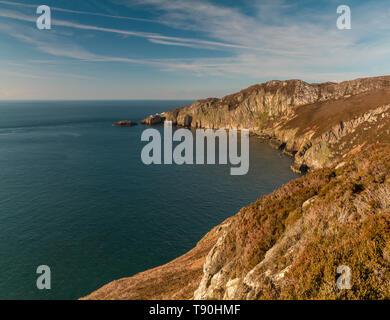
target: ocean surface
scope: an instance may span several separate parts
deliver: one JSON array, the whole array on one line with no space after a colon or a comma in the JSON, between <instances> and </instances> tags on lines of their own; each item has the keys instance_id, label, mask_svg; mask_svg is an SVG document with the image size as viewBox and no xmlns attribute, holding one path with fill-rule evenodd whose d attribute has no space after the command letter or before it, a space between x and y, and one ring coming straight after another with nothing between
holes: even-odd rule
<instances>
[{"instance_id":1,"label":"ocean surface","mask_svg":"<svg viewBox=\"0 0 390 320\"><path fill-rule=\"evenodd\" d=\"M149 115L189 104L191 101L138 101L4 102L0 104L0 299L75 299L86 295L113 280L131 275L165 263L181 255L193 247L205 233L244 206L298 176L289 169L292 160L256 138L250 139L250 170L246 176L230 176L230 165L203 165L183 166L173 165L145 166L140 157L144 143L140 138L145 127L119 128L112 127L112 123L121 120L139 121ZM38 265L49 265L52 277L51 290L38 290L36 286Z\"/></svg>"}]
</instances>

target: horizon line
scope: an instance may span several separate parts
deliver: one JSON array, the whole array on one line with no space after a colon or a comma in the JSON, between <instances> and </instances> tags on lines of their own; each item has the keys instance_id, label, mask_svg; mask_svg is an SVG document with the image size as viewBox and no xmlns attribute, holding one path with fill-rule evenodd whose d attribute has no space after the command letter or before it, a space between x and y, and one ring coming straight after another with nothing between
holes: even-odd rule
<instances>
[{"instance_id":1,"label":"horizon line","mask_svg":"<svg viewBox=\"0 0 390 320\"><path fill-rule=\"evenodd\" d=\"M192 98L184 98L180 99L174 98L171 99L167 98L136 98L114 99L93 99L89 98L71 99L61 99L63 98L55 99L1 99L0 97L0 102L14 102L21 101L25 102L32 101L30 102L36 101L34 102L48 101L46 102L55 101L76 101L74 102L81 101L194 101L202 99L203 98L190 99Z\"/></svg>"}]
</instances>

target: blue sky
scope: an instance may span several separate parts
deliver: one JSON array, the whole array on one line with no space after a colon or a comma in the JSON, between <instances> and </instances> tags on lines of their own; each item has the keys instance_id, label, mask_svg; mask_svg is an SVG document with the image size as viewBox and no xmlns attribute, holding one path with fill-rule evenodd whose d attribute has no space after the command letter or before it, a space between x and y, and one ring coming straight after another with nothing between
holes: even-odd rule
<instances>
[{"instance_id":1,"label":"blue sky","mask_svg":"<svg viewBox=\"0 0 390 320\"><path fill-rule=\"evenodd\" d=\"M390 74L390 4L388 0L367 1L299 0L229 0L221 1L213 0L44 0L0 1L0 99L194 99L212 96L220 97L257 83L275 79L302 79L309 82L340 81L361 77ZM52 30L37 30L36 23L38 6L43 4L52 7ZM352 13L352 30L337 30L337 7L344 4L350 6Z\"/></svg>"}]
</instances>

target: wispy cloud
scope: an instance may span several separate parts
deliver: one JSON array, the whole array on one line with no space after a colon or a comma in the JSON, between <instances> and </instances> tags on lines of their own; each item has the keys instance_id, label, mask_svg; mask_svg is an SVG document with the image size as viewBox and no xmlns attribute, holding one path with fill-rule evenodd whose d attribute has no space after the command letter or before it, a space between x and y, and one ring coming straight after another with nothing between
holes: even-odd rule
<instances>
[{"instance_id":1,"label":"wispy cloud","mask_svg":"<svg viewBox=\"0 0 390 320\"><path fill-rule=\"evenodd\" d=\"M151 19L148 19L132 17L116 15L105 14L96 12L91 12L75 10L68 9L56 7L51 7L52 10L67 13L68 13L93 16L104 17L108 18L124 20L139 21L153 23L160 23L159 21ZM0 4L17 7L33 8L35 9L40 5L36 4L28 4L17 2L4 1L0 0Z\"/></svg>"},{"instance_id":2,"label":"wispy cloud","mask_svg":"<svg viewBox=\"0 0 390 320\"><path fill-rule=\"evenodd\" d=\"M43 35L31 27L21 27L16 25L0 24L0 29L6 32L8 36L10 36L32 46L38 51L52 56L78 60L88 62L111 62L133 64L163 69L167 70L169 69L173 70L174 66L177 64L177 60L165 59L134 59L125 57L101 55L91 52L77 44L71 41L64 41L63 38L54 33L48 33ZM46 64L48 60L32 60L25 62L30 62L34 64ZM63 60L62 63L66 63ZM15 72L14 75L18 75Z\"/></svg>"},{"instance_id":3,"label":"wispy cloud","mask_svg":"<svg viewBox=\"0 0 390 320\"><path fill-rule=\"evenodd\" d=\"M33 46L39 51L56 57L60 57L92 62L112 62L142 65L156 68L167 71L192 71L199 75L205 72L209 72L211 68L220 69L224 64L209 61L195 60L186 58L178 59L134 59L125 57L101 55L90 52L79 45L69 41L64 41L55 33L47 33L40 39L40 33L36 31L34 27L26 28L27 27L19 28L5 24L0 24L0 29L3 28L8 35ZM115 29L81 24L62 20L55 20L54 23L56 27L60 26L82 30L86 30L111 33L145 38L150 42L167 46L176 46L215 49L215 47L236 48L243 48L243 47L220 42L211 41L178 37L171 37L158 34ZM31 22L35 23L36 19L35 17L10 10L1 10L0 17L6 18L18 21ZM220 70L211 72L215 72L219 73Z\"/></svg>"},{"instance_id":4,"label":"wispy cloud","mask_svg":"<svg viewBox=\"0 0 390 320\"><path fill-rule=\"evenodd\" d=\"M189 47L198 47L201 45L211 47L215 49L220 47L223 48L245 48L241 45L237 45L233 43L214 41L190 38L168 36L156 33L140 32L139 31L125 30L88 25L63 20L56 19L51 22L55 27L66 27L81 30L85 30L103 32L148 39L149 41L153 40L156 43L167 45L175 45L176 42L178 46L183 46L183 44ZM35 22L37 18L17 12L8 10L2 10L0 13L0 17L22 21L31 22Z\"/></svg>"}]
</instances>

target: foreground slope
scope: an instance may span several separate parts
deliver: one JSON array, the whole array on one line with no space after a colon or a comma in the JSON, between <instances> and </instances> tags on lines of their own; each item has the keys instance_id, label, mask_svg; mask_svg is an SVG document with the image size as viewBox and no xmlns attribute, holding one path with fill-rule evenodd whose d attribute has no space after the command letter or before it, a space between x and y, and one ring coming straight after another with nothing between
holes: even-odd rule
<instances>
[{"instance_id":1,"label":"foreground slope","mask_svg":"<svg viewBox=\"0 0 390 320\"><path fill-rule=\"evenodd\" d=\"M228 229L208 255L205 263L203 276L199 286L194 295L196 299L332 299L340 298L361 299L379 299L390 298L390 146L377 144L356 152L335 168L321 169L289 183L273 193L242 209L232 220ZM342 265L350 266L352 273L352 290L339 290L336 285L337 267Z\"/></svg>"}]
</instances>

